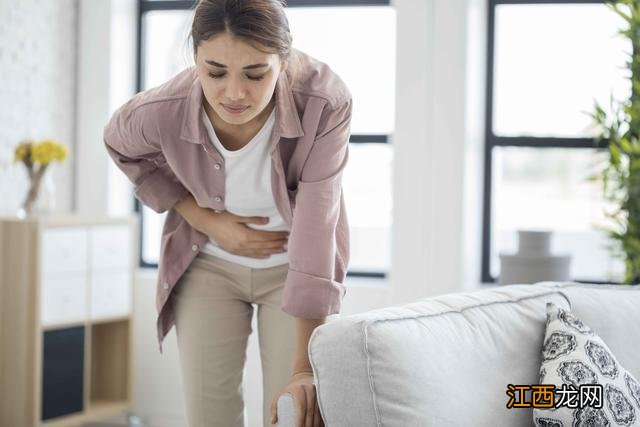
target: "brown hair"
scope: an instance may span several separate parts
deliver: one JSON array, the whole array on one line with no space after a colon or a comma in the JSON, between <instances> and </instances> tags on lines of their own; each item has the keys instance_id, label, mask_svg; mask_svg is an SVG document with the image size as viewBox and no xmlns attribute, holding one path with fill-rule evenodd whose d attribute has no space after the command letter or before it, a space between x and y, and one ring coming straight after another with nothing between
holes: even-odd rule
<instances>
[{"instance_id":1,"label":"brown hair","mask_svg":"<svg viewBox=\"0 0 640 427\"><path fill-rule=\"evenodd\" d=\"M256 49L263 52L278 55L281 61L288 61L288 71L292 82L299 67L299 59L295 51L292 47L292 38L284 8L287 0L200 0L195 7L194 16L190 35L193 43L194 57L201 42L221 33L227 32L233 36L242 39Z\"/></svg>"}]
</instances>

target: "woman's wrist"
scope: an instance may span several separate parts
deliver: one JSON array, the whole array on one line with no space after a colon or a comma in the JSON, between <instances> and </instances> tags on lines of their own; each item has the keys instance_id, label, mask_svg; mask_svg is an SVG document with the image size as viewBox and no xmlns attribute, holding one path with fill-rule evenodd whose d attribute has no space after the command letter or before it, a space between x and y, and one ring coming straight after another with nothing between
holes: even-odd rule
<instances>
[{"instance_id":1,"label":"woman's wrist","mask_svg":"<svg viewBox=\"0 0 640 427\"><path fill-rule=\"evenodd\" d=\"M180 214L191 226L199 231L202 231L202 227L204 223L204 218L206 213L206 209L199 206L191 193L175 205L175 208Z\"/></svg>"}]
</instances>

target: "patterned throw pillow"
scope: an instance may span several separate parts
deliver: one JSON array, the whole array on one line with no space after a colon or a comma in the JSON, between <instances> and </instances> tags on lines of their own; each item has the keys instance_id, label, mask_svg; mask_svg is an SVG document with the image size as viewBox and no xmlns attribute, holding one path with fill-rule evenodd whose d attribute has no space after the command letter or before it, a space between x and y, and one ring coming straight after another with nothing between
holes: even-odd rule
<instances>
[{"instance_id":1,"label":"patterned throw pillow","mask_svg":"<svg viewBox=\"0 0 640 427\"><path fill-rule=\"evenodd\" d=\"M640 382L621 366L606 344L593 330L574 315L552 303L547 303L546 308L547 320L540 372L539 384L555 384L555 406L551 408L536 407L533 412L535 425L540 427L619 426L640 426ZM582 409L576 399L564 400L571 394L574 398L580 394L573 392L559 396L558 390L562 388L580 390L580 385L597 384L602 386L599 400L601 407L593 401L583 400ZM559 405L561 399L563 404Z\"/></svg>"}]
</instances>

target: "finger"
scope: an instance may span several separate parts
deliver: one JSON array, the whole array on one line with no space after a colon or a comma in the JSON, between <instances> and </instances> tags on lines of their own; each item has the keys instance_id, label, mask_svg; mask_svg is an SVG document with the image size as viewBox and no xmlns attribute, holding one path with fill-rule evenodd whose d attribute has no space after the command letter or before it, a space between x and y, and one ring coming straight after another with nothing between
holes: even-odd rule
<instances>
[{"instance_id":1,"label":"finger","mask_svg":"<svg viewBox=\"0 0 640 427\"><path fill-rule=\"evenodd\" d=\"M264 224L266 224L269 222L269 218L267 217L253 216L248 217L244 216L235 215L234 218L237 222L242 223Z\"/></svg>"},{"instance_id":2,"label":"finger","mask_svg":"<svg viewBox=\"0 0 640 427\"><path fill-rule=\"evenodd\" d=\"M247 241L250 242L263 241L284 240L288 240L289 232L285 231L271 231L257 230L249 228L248 238Z\"/></svg>"},{"instance_id":3,"label":"finger","mask_svg":"<svg viewBox=\"0 0 640 427\"><path fill-rule=\"evenodd\" d=\"M314 411L315 415L314 416L314 427L324 427L324 425L321 414L320 413L319 406L317 400L317 396L316 394L316 399L314 403L315 410Z\"/></svg>"},{"instance_id":4,"label":"finger","mask_svg":"<svg viewBox=\"0 0 640 427\"><path fill-rule=\"evenodd\" d=\"M277 394L272 400L270 410L271 415L271 419L270 420L271 424L275 424L277 421L277 402L279 397Z\"/></svg>"},{"instance_id":5,"label":"finger","mask_svg":"<svg viewBox=\"0 0 640 427\"><path fill-rule=\"evenodd\" d=\"M304 427L305 425L306 405L307 407L306 400L306 392L297 392L294 401L296 410L295 421L295 427Z\"/></svg>"},{"instance_id":6,"label":"finger","mask_svg":"<svg viewBox=\"0 0 640 427\"><path fill-rule=\"evenodd\" d=\"M305 395L307 404L305 414L305 427L313 427L315 411L314 406L315 395L313 387L307 387L304 387Z\"/></svg>"},{"instance_id":7,"label":"finger","mask_svg":"<svg viewBox=\"0 0 640 427\"><path fill-rule=\"evenodd\" d=\"M245 245L247 249L284 249L284 245L288 243L286 239L279 239L281 240L263 241L257 241L249 242Z\"/></svg>"}]
</instances>

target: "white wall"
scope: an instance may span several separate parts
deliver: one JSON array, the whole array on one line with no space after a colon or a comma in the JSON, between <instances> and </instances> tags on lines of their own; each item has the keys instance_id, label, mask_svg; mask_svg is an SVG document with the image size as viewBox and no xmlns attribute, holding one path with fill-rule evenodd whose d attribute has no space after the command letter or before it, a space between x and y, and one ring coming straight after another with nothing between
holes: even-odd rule
<instances>
[{"instance_id":1,"label":"white wall","mask_svg":"<svg viewBox=\"0 0 640 427\"><path fill-rule=\"evenodd\" d=\"M113 111L135 93L135 78L136 2L131 0L82 0L79 7L78 50L78 92L77 97L78 113L76 122L78 138L78 157L83 160L77 166L77 211L84 213L96 213L125 214L133 207L132 203L125 200L131 197L130 187L122 173L113 173L115 166L106 153L102 137L104 127ZM121 197L112 197L117 194Z\"/></svg>"},{"instance_id":2,"label":"white wall","mask_svg":"<svg viewBox=\"0 0 640 427\"><path fill-rule=\"evenodd\" d=\"M482 138L485 32L484 18L486 7L484 0L434 0L428 1L396 0L398 37L396 117L394 179L393 253L391 281L393 289L393 304L402 303L429 296L477 287L479 280L482 162Z\"/></svg>"},{"instance_id":3,"label":"white wall","mask_svg":"<svg viewBox=\"0 0 640 427\"><path fill-rule=\"evenodd\" d=\"M53 138L68 146L70 155L62 165L55 163L50 167L56 186L57 211L69 211L73 208L74 167L77 163L74 121L76 110L75 105L77 0L40 1L36 0L0 0L0 83L0 169L0 214L14 214L23 201L28 188L28 178L24 166L13 162L14 147L25 138L41 139Z\"/></svg>"}]
</instances>

